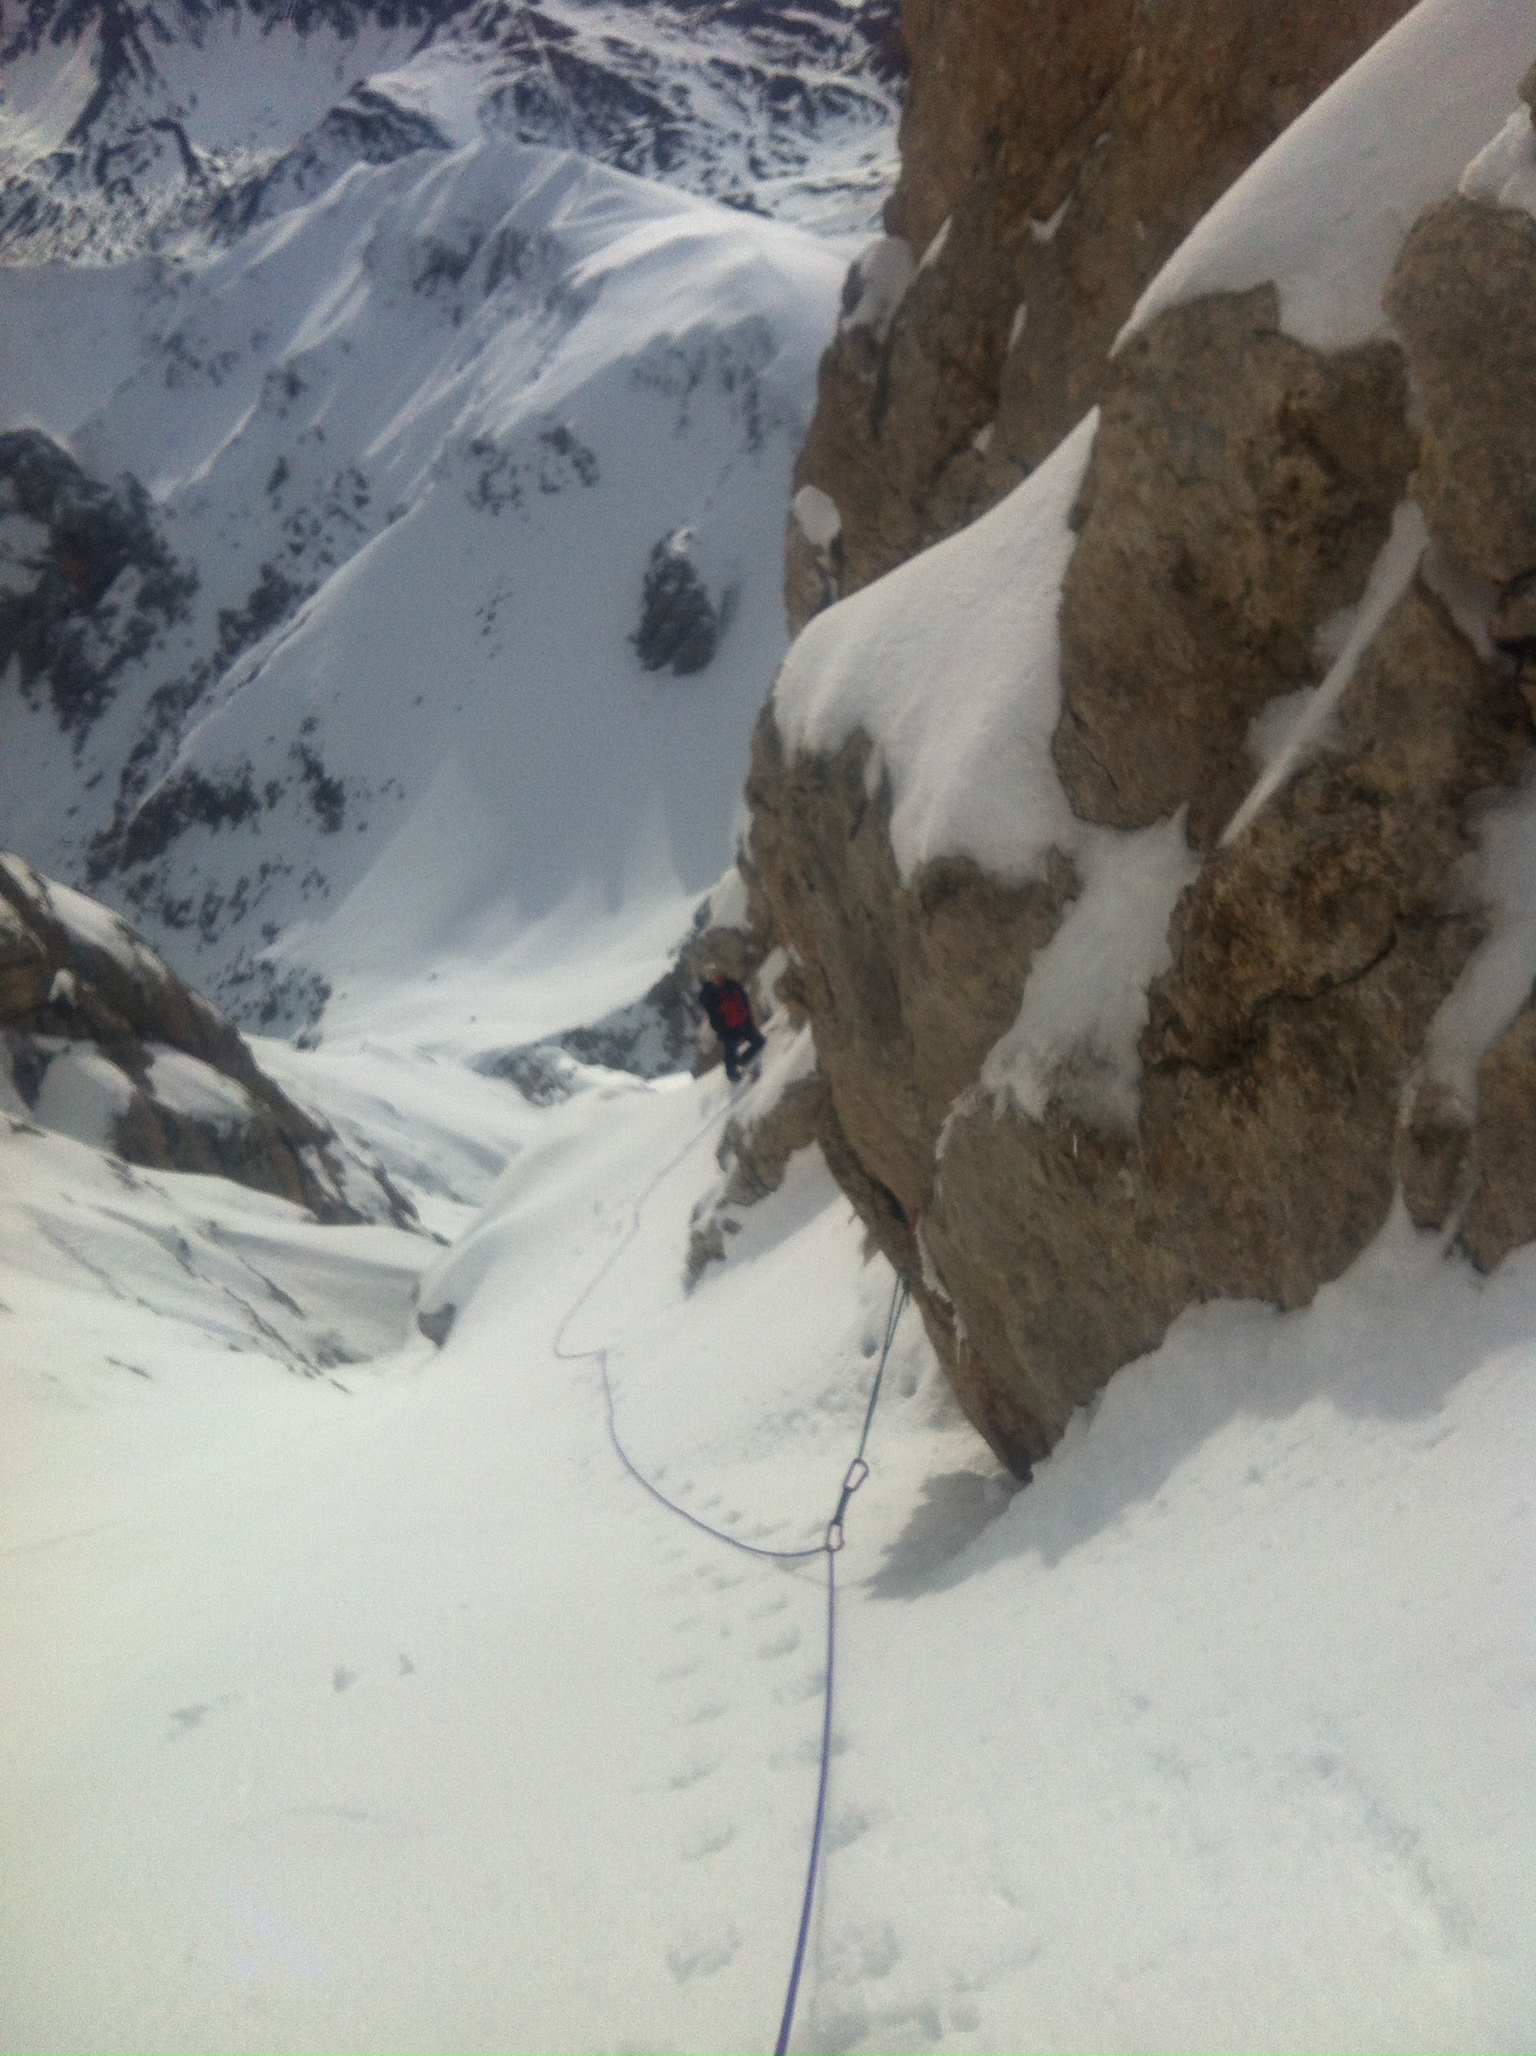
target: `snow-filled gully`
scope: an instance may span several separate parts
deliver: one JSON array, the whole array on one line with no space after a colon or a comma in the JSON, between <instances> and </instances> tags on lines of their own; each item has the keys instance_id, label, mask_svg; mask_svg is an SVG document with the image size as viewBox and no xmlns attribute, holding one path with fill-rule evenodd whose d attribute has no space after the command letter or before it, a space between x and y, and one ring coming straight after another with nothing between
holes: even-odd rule
<instances>
[{"instance_id":1,"label":"snow-filled gully","mask_svg":"<svg viewBox=\"0 0 1536 2056\"><path fill-rule=\"evenodd\" d=\"M82 1181L82 1146L34 1134L2 1136L7 1247L0 1628L13 1655L0 1698L4 2038L18 2047L697 2049L739 2045L779 2015L825 1727L822 1577L726 1552L637 1489L605 1445L603 1377L591 1362L551 1375L550 1340L580 1294L600 1331L625 1452L656 1489L708 1524L760 1548L816 1548L857 1440L892 1290L822 1168L799 1162L689 1297L677 1278L690 1212L714 1176L695 1141L723 1112L719 1081L594 1079L568 1103L536 1110L504 1086L367 1040L282 1059L375 1142L454 1245L444 1252L396 1230L317 1230L256 1196L262 1273L319 1325L343 1247L461 1309L444 1349L383 1335L332 1384L287 1373L254 1337L197 1328L202 1289L174 1258L174 1226L209 1218L209 1180ZM1186 1317L1158 1354L1124 1372L1019 1495L956 1415L916 1322L894 1338L866 1484L838 1566L840 1666L820 1875L793 2047L1515 2046L1529 2023L1536 1968L1524 1919L1535 1651L1530 1610L1536 1263L1521 1255L1481 1282L1401 1221L1306 1314L1215 1306ZM136 1303L59 1264L36 1212L66 1155L75 1242L109 1279L157 1224L165 1277L140 1270Z\"/></svg>"},{"instance_id":2,"label":"snow-filled gully","mask_svg":"<svg viewBox=\"0 0 1536 2056\"><path fill-rule=\"evenodd\" d=\"M1536 1245L1482 1276L1402 1213L1303 1311L1209 1303L1115 1376L1021 1492L974 1435L817 1152L801 1152L689 1293L680 1277L694 1217L721 1193L704 1145L728 1107L719 1077L641 1079L573 1062L548 1105L475 1068L650 989L731 842L748 735L783 649L779 543L809 398L849 252L784 223L863 232L889 139L841 133L842 198L791 152L758 171L750 125L709 85L718 178L790 199L771 222L480 128L440 46L405 55L381 33L355 61L391 63L453 147L339 169L234 240L170 264L15 265L0 280L13 371L5 426L42 426L103 478L130 468L158 492L168 549L200 575L163 675L207 684L175 734L149 722L162 675L134 659L88 736L13 691L0 706L12 844L76 877L139 738L164 776L252 777L261 816L185 824L171 861L141 867L142 914L193 978L250 1002L258 935L290 1028L325 1000L319 1047L259 1046L262 1066L410 1194L425 1227L321 1227L284 1202L216 1180L132 1168L11 1108L0 1140L0 2047L40 2050L716 2050L770 2030L799 2050L1515 2049L1535 2036ZM785 736L829 748L858 723L881 736L900 865L959 849L1012 876L1055 840L1083 861L1082 960L1051 959L989 1081L1024 1097L1091 1011L1126 1087L1148 963L1120 943L1166 925L1178 850L1099 869L1051 771L1059 593L1092 420L990 515L811 624L782 675ZM1528 60L1529 21L1504 0L1472 39L1457 0L1434 0L1217 204L1139 310L1278 278L1287 330L1326 347L1376 333L1381 284L1408 219L1453 180ZM650 553L685 530L730 630L704 676L644 672L633 632ZM1434 1055L1449 1077L1527 971L1531 833L1521 799L1486 828L1505 954L1441 1021ZM218 49L265 103L280 37L240 42L232 17ZM678 33L659 55L703 93L721 44ZM1516 128L1478 174L1504 186L1529 156ZM281 560L291 611L261 625ZM191 892L208 926L159 921ZM454 1306L441 1348L415 1321ZM602 11L566 12L595 51ZM211 94L194 139L221 140Z\"/></svg>"},{"instance_id":3,"label":"snow-filled gully","mask_svg":"<svg viewBox=\"0 0 1536 2056\"><path fill-rule=\"evenodd\" d=\"M572 1350L563 1340L569 1326L640 1231L646 1199L672 1174L716 1125L719 1117L711 1112L676 1156L666 1163L636 1201L630 1233L606 1257L561 1320L552 1347L558 1361L595 1363L601 1377L608 1435L616 1456L631 1478L667 1510L717 1542L756 1558L783 1563L805 1563L819 1556L825 1558L827 1599L822 1731L817 1780L817 1796L798 1929L775 2046L775 2056L785 2056L792 2035L823 1843L833 1734L836 1634L836 1559L844 1545L844 1522L851 1499L871 1474L866 1452L886 1366L908 1293L904 1280L897 1279L857 1448L845 1472L837 1502L820 1543L797 1549L765 1548L706 1522L667 1495L632 1459L619 1433L606 1346Z\"/></svg>"}]
</instances>

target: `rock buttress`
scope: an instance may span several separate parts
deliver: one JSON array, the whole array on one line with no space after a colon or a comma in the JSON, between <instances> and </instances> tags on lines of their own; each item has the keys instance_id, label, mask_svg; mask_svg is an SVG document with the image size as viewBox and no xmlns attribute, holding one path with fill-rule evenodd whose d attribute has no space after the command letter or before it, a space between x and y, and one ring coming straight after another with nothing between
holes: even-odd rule
<instances>
[{"instance_id":1,"label":"rock buttress","mask_svg":"<svg viewBox=\"0 0 1536 2056\"><path fill-rule=\"evenodd\" d=\"M918 267L894 312L866 292L859 265L849 279L845 319L821 366L817 408L794 480L830 496L842 522L833 545L819 545L792 516L787 531L786 602L794 631L831 599L857 589L983 511L1040 461L1101 395L1112 342L1144 287L1198 219L1305 107L1408 10L1409 0L1301 0L1282 9L1262 0L1194 0L1150 9L1122 0L905 0L902 19L913 67L901 129L902 179L887 208L887 227Z\"/></svg>"},{"instance_id":2,"label":"rock buttress","mask_svg":"<svg viewBox=\"0 0 1536 2056\"><path fill-rule=\"evenodd\" d=\"M889 795L867 784L870 740L857 734L834 756L787 755L769 708L753 753L751 862L777 938L790 947L847 1157L837 1175L890 1254L922 1279L918 1301L968 1414L1006 1461L1023 1471L1118 1366L1154 1346L1184 1307L1224 1295L1299 1307L1357 1256L1383 1224L1400 1181L1416 1218L1458 1230L1473 1260L1490 1265L1536 1226L1536 1032L1528 1006L1482 1061L1477 1107L1450 1106L1423 1078L1429 1026L1486 932L1486 916L1463 882L1480 803L1529 775L1533 727L1512 660L1481 657L1436 594L1416 579L1393 606L1344 691L1329 732L1229 845L1219 835L1257 770L1244 749L1253 715L1321 674L1313 636L1330 612L1356 598L1417 460L1436 546L1510 616L1527 577L1523 462L1482 465L1475 489L1438 483L1435 451L1491 449L1529 395L1499 396L1499 376L1436 377L1433 351L1497 366L1526 346L1518 314L1536 277L1536 240L1523 220L1460 221L1460 206L1410 237L1391 295L1424 405L1423 445L1406 428L1404 365L1387 344L1325 356L1281 335L1270 290L1203 301L1163 315L1117 364L1078 518L1081 532L1062 600L1064 703L1053 752L1077 813L1121 828L1166 817L1183 805L1205 863L1170 922L1171 967L1150 990L1135 1132L1101 1132L1052 1102L1038 1121L977 1084L990 1043L1013 1021L1032 957L1068 912L1077 884L1066 858L1024 889L945 863L903 882L889 846ZM1481 311L1482 341L1464 331L1453 267L1465 267L1471 305L1494 243L1519 273ZM1481 417L1450 418L1476 398Z\"/></svg>"}]
</instances>

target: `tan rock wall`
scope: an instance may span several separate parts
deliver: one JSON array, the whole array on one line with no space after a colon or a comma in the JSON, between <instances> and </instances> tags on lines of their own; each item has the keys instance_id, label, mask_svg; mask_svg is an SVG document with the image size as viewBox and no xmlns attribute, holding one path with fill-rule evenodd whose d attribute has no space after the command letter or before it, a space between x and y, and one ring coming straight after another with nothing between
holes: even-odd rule
<instances>
[{"instance_id":1,"label":"tan rock wall","mask_svg":"<svg viewBox=\"0 0 1536 2056\"><path fill-rule=\"evenodd\" d=\"M789 522L785 596L795 630L832 597L856 589L981 512L1047 454L1101 393L1109 347L1143 287L1199 217L1311 99L1407 10L1408 0L1194 0L1148 8L1127 0L906 0L902 23L914 61L901 134L903 177L887 209L888 226L921 258L948 221L942 248L916 276L887 330L846 325L822 360L817 410L795 476L831 495L843 522L834 550L819 551Z\"/></svg>"},{"instance_id":2,"label":"tan rock wall","mask_svg":"<svg viewBox=\"0 0 1536 2056\"><path fill-rule=\"evenodd\" d=\"M933 246L893 315L847 324L823 364L819 409L799 474L837 502L842 529L820 550L791 523L788 585L797 621L969 518L1046 452L1093 399L1104 405L1060 609L1063 703L1052 754L1078 817L1126 830L1182 815L1203 865L1170 920L1170 967L1149 991L1135 1132L1098 1130L1064 1091L1036 1119L978 1084L985 1055L1016 1014L1033 955L1068 916L1079 882L1063 856L1023 889L943 863L903 882L889 847L889 793L867 784L871 739L856 733L834 756L787 756L769 710L753 750L751 868L767 926L794 954L797 997L817 1037L829 1161L883 1249L906 1273L963 1406L1002 1458L1024 1472L1119 1365L1154 1346L1184 1307L1228 1295L1299 1307L1365 1249L1401 1191L1411 1214L1487 1269L1536 1233L1536 993L1485 1053L1472 1086L1436 1072L1430 1028L1495 918L1471 885L1481 804L1531 780L1536 706L1536 223L1522 210L1456 197L1426 211L1407 238L1385 297L1399 340L1326 356L1281 334L1274 287L1204 300L1160 316L1106 367L1106 347L1161 258L1269 137L1404 10L1402 4L1005 7L983 0L918 0L906 10L915 66L891 229ZM1320 627L1358 598L1406 495L1419 502L1436 558L1388 612L1318 740L1229 844L1220 839L1256 776L1251 723L1271 701L1323 676ZM1070 42L1072 81L1049 75Z\"/></svg>"},{"instance_id":3,"label":"tan rock wall","mask_svg":"<svg viewBox=\"0 0 1536 2056\"><path fill-rule=\"evenodd\" d=\"M1480 937L1478 918L1446 899L1448 876L1469 845L1467 806L1474 794L1514 778L1529 754L1529 716L1510 681L1479 661L1434 596L1417 587L1398 604L1343 699L1334 746L1311 762L1235 844L1213 857L1174 914L1174 967L1154 989L1142 1046L1142 1117L1133 1139L1102 1134L1058 1111L1037 1122L972 1090L992 1030L1010 1023L1030 960L1066 907L1069 879L1014 896L1012 929L1001 928L979 884L948 931L946 977L915 969L913 929L921 930L920 894L897 884L878 807L857 822L863 752L788 766L761 740L753 772L757 821L773 824L752 846L783 931L802 953L822 1068L845 1135L860 1164L921 1228L937 1275L917 1296L964 1404L1004 1460L1025 1469L1116 1367L1155 1344L1184 1305L1226 1294L1300 1305L1356 1256L1384 1222L1396 1180L1400 1105L1431 1019ZM856 868L821 872L803 862L808 844L830 853L841 838L868 844ZM995 1006L974 1011L965 995L994 979ZM901 1003L903 970L923 997L909 1012ZM957 1089L941 1158L935 1150L952 1087ZM947 1069L929 1073L934 1043L944 1046Z\"/></svg>"},{"instance_id":4,"label":"tan rock wall","mask_svg":"<svg viewBox=\"0 0 1536 2056\"><path fill-rule=\"evenodd\" d=\"M1187 804L1193 845L1208 849L1235 810L1254 775L1243 748L1251 719L1272 695L1313 681L1315 633L1323 620L1360 594L1415 461L1401 354L1390 344L1326 355L1281 335L1276 289L1267 285L1245 295L1210 299L1167 313L1136 338L1110 370L1094 455L1080 500L1081 535L1064 583L1061 619L1064 708L1053 751L1075 813L1122 828L1143 827Z\"/></svg>"},{"instance_id":5,"label":"tan rock wall","mask_svg":"<svg viewBox=\"0 0 1536 2056\"><path fill-rule=\"evenodd\" d=\"M1183 1307L1222 1295L1300 1306L1367 1246L1401 1188L1417 1221L1447 1231L1485 1268L1536 1231L1536 1000L1484 1057L1472 1106L1426 1074L1428 1029L1486 930L1464 884L1480 802L1530 775L1534 730L1520 675L1533 575L1530 452L1536 448L1536 379L1526 361L1536 327L1536 223L1488 204L1457 201L1429 212L1407 242L1389 293L1422 414L1422 437L1409 430L1406 365L1394 344L1324 356L1280 335L1272 289L1206 300L1162 316L1116 362L1077 516L1081 532L1062 597L1063 711L1053 751L1078 815L1129 828L1184 808L1204 865L1170 923L1171 967L1150 991L1135 1134L1100 1133L1061 1103L1037 1120L980 1092L979 1069L995 1036L1012 1022L1033 955L1068 912L1077 884L1068 863L1021 891L962 866L901 882L889 846L887 795L867 790L868 739L856 735L835 758L786 758L770 713L753 752L751 863L776 936L791 947L845 1156L837 1173L891 1256L921 1280L917 1300L968 1414L1006 1461L1023 1471L1118 1366L1154 1345ZM1254 713L1322 672L1314 634L1333 609L1357 599L1409 479L1472 615L1481 606L1509 654L1487 661L1430 588L1416 581L1391 610L1344 691L1327 735L1229 845L1218 838L1258 769L1244 747Z\"/></svg>"},{"instance_id":6,"label":"tan rock wall","mask_svg":"<svg viewBox=\"0 0 1536 2056\"><path fill-rule=\"evenodd\" d=\"M1536 570L1536 221L1521 211L1454 197L1420 217L1406 241L1387 290L1386 305L1404 335L1419 387L1425 424L1413 489L1433 533L1453 557L1485 582L1502 587Z\"/></svg>"}]
</instances>

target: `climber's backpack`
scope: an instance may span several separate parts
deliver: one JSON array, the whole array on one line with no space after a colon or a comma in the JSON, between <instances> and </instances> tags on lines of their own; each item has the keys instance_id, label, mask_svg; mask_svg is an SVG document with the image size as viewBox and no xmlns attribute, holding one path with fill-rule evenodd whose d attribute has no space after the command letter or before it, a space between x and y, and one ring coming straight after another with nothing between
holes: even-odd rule
<instances>
[{"instance_id":1,"label":"climber's backpack","mask_svg":"<svg viewBox=\"0 0 1536 2056\"><path fill-rule=\"evenodd\" d=\"M739 987L732 985L722 989L718 1004L719 1019L722 1026L732 1032L747 1028L750 1024L750 1009L744 996Z\"/></svg>"}]
</instances>

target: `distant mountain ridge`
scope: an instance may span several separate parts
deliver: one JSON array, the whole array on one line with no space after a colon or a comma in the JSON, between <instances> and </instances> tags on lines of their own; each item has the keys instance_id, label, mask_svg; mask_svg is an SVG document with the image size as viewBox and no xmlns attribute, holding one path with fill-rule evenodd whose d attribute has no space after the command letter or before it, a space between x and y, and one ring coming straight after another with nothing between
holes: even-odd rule
<instances>
[{"instance_id":1,"label":"distant mountain ridge","mask_svg":"<svg viewBox=\"0 0 1536 2056\"><path fill-rule=\"evenodd\" d=\"M347 953L316 937L387 852L390 885L347 917L358 951L383 947L407 895L434 951L468 921L509 939L563 905L602 910L671 894L677 927L728 860L750 727L786 645L776 563L789 483L843 269L890 184L899 93L881 37L891 9L839 0L746 7L555 0L537 9L99 7L5 16L1 300L8 373L0 406L0 834L31 863L112 903L174 967L246 1023L301 1028L347 990ZM658 563L700 630L672 649L656 610ZM662 114L685 122L674 152Z\"/></svg>"},{"instance_id":2,"label":"distant mountain ridge","mask_svg":"<svg viewBox=\"0 0 1536 2056\"><path fill-rule=\"evenodd\" d=\"M0 261L106 260L238 233L284 204L311 195L354 163L385 164L420 149L448 150L481 136L572 147L592 160L762 212L840 231L870 227L887 188L905 65L895 0L545 0L537 7L500 0L231 0L128 4L120 0L34 0L0 10Z\"/></svg>"}]
</instances>

